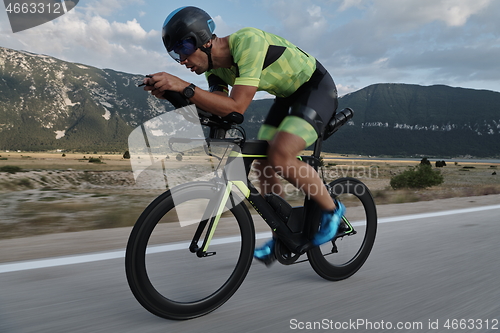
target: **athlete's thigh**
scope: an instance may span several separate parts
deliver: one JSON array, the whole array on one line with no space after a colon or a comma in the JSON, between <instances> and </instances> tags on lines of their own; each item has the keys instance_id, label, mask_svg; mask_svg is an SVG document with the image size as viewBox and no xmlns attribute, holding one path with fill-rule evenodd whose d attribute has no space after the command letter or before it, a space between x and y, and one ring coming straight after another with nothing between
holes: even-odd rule
<instances>
[{"instance_id":1,"label":"athlete's thigh","mask_svg":"<svg viewBox=\"0 0 500 333\"><path fill-rule=\"evenodd\" d=\"M287 99L281 98L276 98L270 109L264 122L261 126L258 133L257 138L261 140L271 141L276 133L279 126L283 120L288 114L291 105Z\"/></svg>"}]
</instances>

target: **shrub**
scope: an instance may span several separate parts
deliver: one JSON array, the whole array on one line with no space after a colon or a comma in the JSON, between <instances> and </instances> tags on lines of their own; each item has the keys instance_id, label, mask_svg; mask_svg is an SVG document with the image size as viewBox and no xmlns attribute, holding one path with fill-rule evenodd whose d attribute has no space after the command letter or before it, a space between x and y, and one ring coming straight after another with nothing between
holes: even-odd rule
<instances>
[{"instance_id":1,"label":"shrub","mask_svg":"<svg viewBox=\"0 0 500 333\"><path fill-rule=\"evenodd\" d=\"M423 165L428 165L430 166L431 164L429 160L425 157L421 160L420 164Z\"/></svg>"},{"instance_id":2,"label":"shrub","mask_svg":"<svg viewBox=\"0 0 500 333\"><path fill-rule=\"evenodd\" d=\"M444 160L442 161L436 161L435 164L436 167L444 167L446 166L446 162Z\"/></svg>"},{"instance_id":3,"label":"shrub","mask_svg":"<svg viewBox=\"0 0 500 333\"><path fill-rule=\"evenodd\" d=\"M433 170L431 166L427 164L420 164L417 166L409 169L391 178L390 185L393 189L408 188L426 188L432 186L439 185L443 183L444 179L441 173L437 170Z\"/></svg>"},{"instance_id":4,"label":"shrub","mask_svg":"<svg viewBox=\"0 0 500 333\"><path fill-rule=\"evenodd\" d=\"M90 157L89 159L89 163L102 163L101 160L102 159Z\"/></svg>"},{"instance_id":5,"label":"shrub","mask_svg":"<svg viewBox=\"0 0 500 333\"><path fill-rule=\"evenodd\" d=\"M17 172L21 172L22 170L23 169L17 166L2 166L4 167L0 167L0 172L7 172L13 174L15 174Z\"/></svg>"},{"instance_id":6,"label":"shrub","mask_svg":"<svg viewBox=\"0 0 500 333\"><path fill-rule=\"evenodd\" d=\"M23 186L29 188L33 188L33 186L30 180L31 179L25 178L20 179L17 183L19 186Z\"/></svg>"}]
</instances>

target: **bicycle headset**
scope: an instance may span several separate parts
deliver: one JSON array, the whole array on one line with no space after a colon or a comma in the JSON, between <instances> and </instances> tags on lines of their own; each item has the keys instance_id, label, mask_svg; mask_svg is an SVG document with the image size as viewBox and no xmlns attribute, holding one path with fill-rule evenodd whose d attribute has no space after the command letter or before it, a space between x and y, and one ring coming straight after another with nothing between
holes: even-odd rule
<instances>
[{"instance_id":1,"label":"bicycle headset","mask_svg":"<svg viewBox=\"0 0 500 333\"><path fill-rule=\"evenodd\" d=\"M191 6L187 6L176 9L167 16L162 28L162 39L167 51L172 58L178 62L182 62L189 56L195 52L198 48L208 55L209 70L213 68L213 64L211 54L211 46L207 48L203 47L212 37L216 26L214 21L206 12L199 8Z\"/></svg>"}]
</instances>

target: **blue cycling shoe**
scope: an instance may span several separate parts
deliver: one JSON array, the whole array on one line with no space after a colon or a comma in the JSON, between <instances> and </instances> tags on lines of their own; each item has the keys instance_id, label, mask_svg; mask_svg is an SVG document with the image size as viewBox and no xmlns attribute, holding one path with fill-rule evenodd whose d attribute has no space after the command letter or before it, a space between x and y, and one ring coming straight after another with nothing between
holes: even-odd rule
<instances>
[{"instance_id":1,"label":"blue cycling shoe","mask_svg":"<svg viewBox=\"0 0 500 333\"><path fill-rule=\"evenodd\" d=\"M275 244L276 242L274 238L267 242L259 248L254 249L254 258L262 262L267 266L270 266L276 259L274 254L274 250Z\"/></svg>"},{"instance_id":2,"label":"blue cycling shoe","mask_svg":"<svg viewBox=\"0 0 500 333\"><path fill-rule=\"evenodd\" d=\"M342 218L345 212L345 206L341 202L336 200L335 203L337 208L332 212L325 212L323 215L318 233L313 237L312 243L316 246L321 245L333 239L337 232Z\"/></svg>"}]
</instances>

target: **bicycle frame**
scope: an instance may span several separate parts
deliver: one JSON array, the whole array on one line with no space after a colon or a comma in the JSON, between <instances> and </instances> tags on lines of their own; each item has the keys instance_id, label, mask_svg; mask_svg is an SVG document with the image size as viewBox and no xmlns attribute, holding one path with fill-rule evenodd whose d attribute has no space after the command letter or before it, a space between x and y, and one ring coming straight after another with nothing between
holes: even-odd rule
<instances>
[{"instance_id":1,"label":"bicycle frame","mask_svg":"<svg viewBox=\"0 0 500 333\"><path fill-rule=\"evenodd\" d=\"M125 255L125 270L131 291L142 306L153 314L170 319L190 319L204 315L218 308L236 292L247 275L253 260L255 241L255 230L249 210L242 201L247 200L273 230L276 241L273 254L276 260L285 266L308 261L315 272L324 279L334 281L346 279L358 271L367 259L375 239L377 223L376 207L369 189L357 179L346 177L332 181L326 187L331 197L353 204L353 218L362 217L356 231L344 215L336 236L328 244L312 247L311 240L321 228L320 219L322 212L317 203L307 196L302 207L293 207L275 194L261 195L249 179L251 165L255 159L266 159L268 146L266 141L245 140L245 131L237 126L243 121L240 114L221 118L201 112L193 106L177 110L173 113L156 117L131 133L129 139L134 177L145 181L145 185L165 191L148 205L136 222L128 240ZM315 145L313 155L297 157L318 171L322 142L353 116L352 110L345 109L333 117ZM179 251L166 253L166 257L159 258L156 251L147 250L159 243L180 245ZM215 239L215 234L237 233L237 237L230 237L230 242L240 243L228 245L227 238L220 242ZM242 134L239 138L226 138L226 132L234 128ZM336 243L336 238L360 234L349 242ZM174 229L188 226L194 227L194 236L189 230L176 233ZM209 257L214 255L219 254L215 259L197 260L192 257ZM307 259L297 260L306 251ZM208 127L210 131L207 139L207 131L199 125ZM173 153L176 158L167 163ZM337 252L339 256L325 257ZM362 193L357 193L356 188L362 188ZM180 164L184 155L187 161Z\"/></svg>"},{"instance_id":2,"label":"bicycle frame","mask_svg":"<svg viewBox=\"0 0 500 333\"><path fill-rule=\"evenodd\" d=\"M267 141L249 140L243 144L241 152L239 152L239 146L234 140L228 139L209 140L207 142L227 142L235 144L226 164L221 177L215 181L219 195L210 201L191 243L190 250L198 256L204 257L216 254L207 251L222 213L229 200L233 200L231 192L234 186L243 194L245 198L259 214L291 252L298 254L304 254L312 245L308 239L309 231L304 228L305 216L315 219L320 219L320 210L315 202L306 196L303 207L294 208L301 216L290 225L284 222L266 200L248 179L252 162L256 159L267 159ZM299 159L311 165L317 171L319 164L320 147L323 141L319 139L315 145L313 156L298 156ZM234 170L235 163L230 162L238 157L243 159L247 178L241 179ZM202 246L198 248L197 244L207 224L209 224Z\"/></svg>"},{"instance_id":3,"label":"bicycle frame","mask_svg":"<svg viewBox=\"0 0 500 333\"><path fill-rule=\"evenodd\" d=\"M187 136L171 137L167 142L172 152L177 151L171 146L176 143L206 142L205 153L210 156L214 156L210 150L210 144L223 143L233 147L222 170L222 176L217 175L217 169L213 181L219 193L210 200L191 243L190 251L201 257L213 255L208 248L228 200L232 201L233 207L235 201L232 194L233 187L237 188L271 228L275 234L290 251L296 254L302 254L312 247L310 240L313 231L306 228L305 223L306 217L314 222L319 221L321 212L318 205L307 196L306 196L302 210L296 213L292 223L283 221L274 209L251 183L248 178L252 162L256 159L267 159L268 142L259 140L246 140L243 132L243 138L226 138L226 132L243 120L240 114L234 113L224 118L204 115L200 110L187 107L177 110L189 122L196 124L199 117L199 125L210 127L208 138L200 131L196 130L196 134L192 137ZM312 156L299 156L298 158L311 166L317 171L320 164L320 157L323 140L332 134L352 117L353 111L347 107L332 118L326 128L325 133L316 140ZM161 154L157 153L155 158L151 152L149 138L155 139L156 135L152 132L156 125L152 123L148 128L151 133L147 134L144 129L135 139L143 150L145 145L151 163L145 165L147 168ZM245 175L239 175L240 167L238 171L234 166L239 163L230 163L236 159L243 159ZM208 228L201 248L197 244L208 223ZM168 118L158 122L162 124L170 124ZM156 142L156 148L162 148L162 142ZM171 128L166 128L165 132L170 134ZM173 119L172 123L177 125L178 121ZM318 223L308 223L309 227ZM145 166L139 166L141 171ZM159 131L163 133L161 126ZM220 161L223 159L216 156Z\"/></svg>"}]
</instances>

